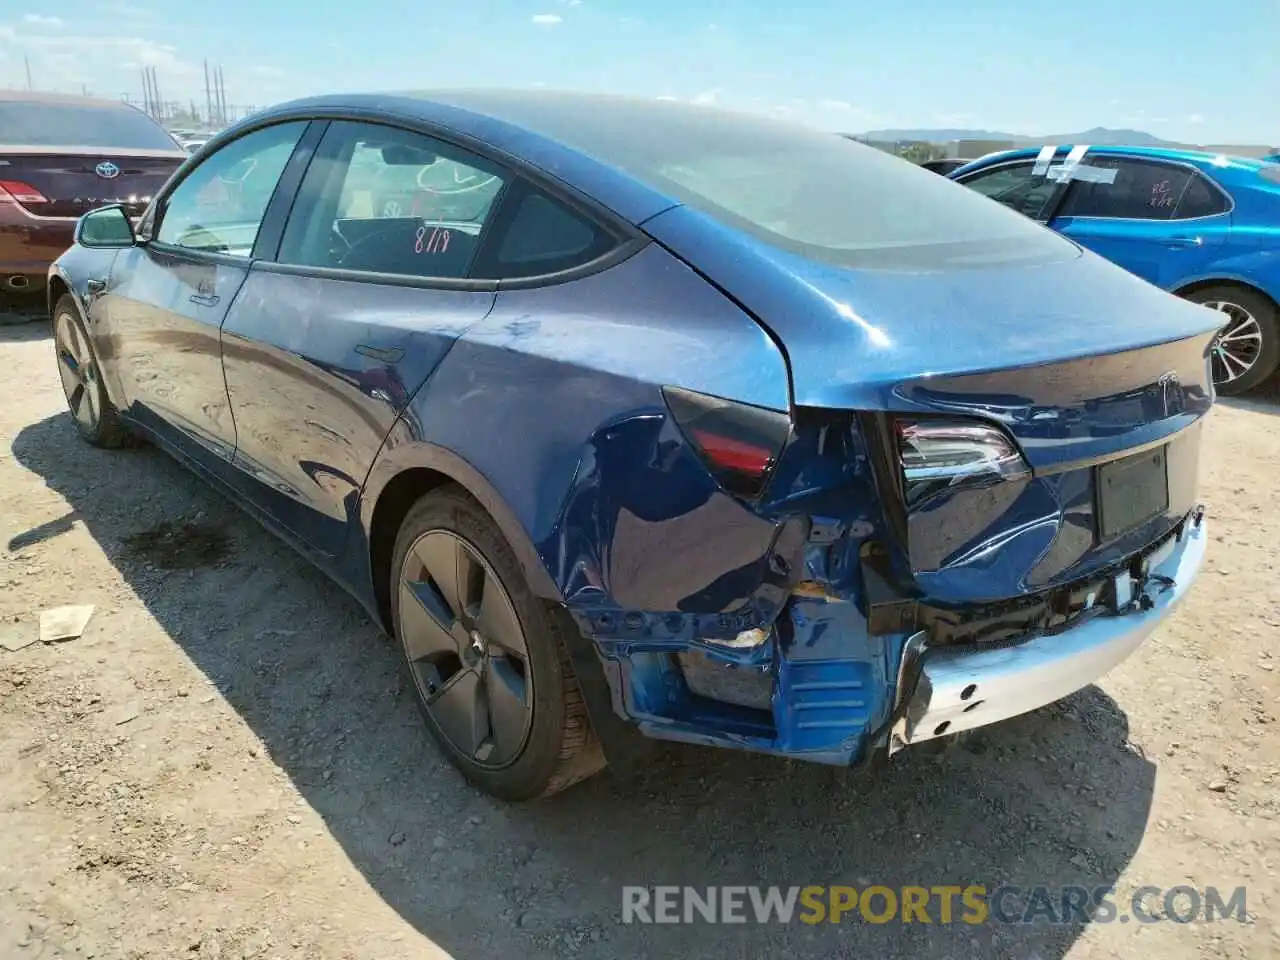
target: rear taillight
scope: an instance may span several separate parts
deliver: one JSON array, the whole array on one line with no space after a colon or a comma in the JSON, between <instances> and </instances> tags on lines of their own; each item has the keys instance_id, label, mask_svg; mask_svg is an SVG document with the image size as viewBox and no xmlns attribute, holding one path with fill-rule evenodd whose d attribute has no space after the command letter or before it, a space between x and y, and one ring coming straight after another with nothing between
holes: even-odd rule
<instances>
[{"instance_id":1,"label":"rear taillight","mask_svg":"<svg viewBox=\"0 0 1280 960\"><path fill-rule=\"evenodd\" d=\"M38 190L28 184L18 181L0 180L0 202L11 200L23 205L38 204L48 202L47 198Z\"/></svg>"},{"instance_id":2,"label":"rear taillight","mask_svg":"<svg viewBox=\"0 0 1280 960\"><path fill-rule=\"evenodd\" d=\"M943 490L962 485L977 485L1029 476L1030 469L1012 440L996 427L971 421L934 419L911 420L899 418L896 422L899 457L907 503L914 505Z\"/></svg>"},{"instance_id":3,"label":"rear taillight","mask_svg":"<svg viewBox=\"0 0 1280 960\"><path fill-rule=\"evenodd\" d=\"M753 500L763 494L776 461L790 434L791 422L785 413L740 403L675 387L665 387L663 391L668 408L684 436L694 447L712 475L726 491Z\"/></svg>"}]
</instances>

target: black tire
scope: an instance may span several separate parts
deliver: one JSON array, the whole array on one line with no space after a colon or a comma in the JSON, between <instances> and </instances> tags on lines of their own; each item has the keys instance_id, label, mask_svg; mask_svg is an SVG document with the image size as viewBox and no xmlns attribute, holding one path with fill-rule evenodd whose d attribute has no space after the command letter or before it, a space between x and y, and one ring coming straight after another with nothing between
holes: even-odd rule
<instances>
[{"instance_id":1,"label":"black tire","mask_svg":"<svg viewBox=\"0 0 1280 960\"><path fill-rule=\"evenodd\" d=\"M1198 289L1186 295L1186 299L1199 304L1223 304L1242 310L1255 321L1260 339L1252 365L1233 379L1220 375L1226 361L1218 355L1213 360L1215 386L1219 395L1232 396L1253 389L1271 376L1280 364L1280 314L1275 303L1259 292L1243 286L1224 284ZM1215 339L1214 348L1219 348L1219 342ZM1229 330L1225 326L1219 336Z\"/></svg>"},{"instance_id":2,"label":"black tire","mask_svg":"<svg viewBox=\"0 0 1280 960\"><path fill-rule=\"evenodd\" d=\"M118 449L130 444L130 433L119 418L118 412L109 399L102 381L96 352L91 339L81 320L77 306L71 294L64 294L55 305L52 319L55 354L69 410L78 431L83 439L94 446L107 449Z\"/></svg>"},{"instance_id":3,"label":"black tire","mask_svg":"<svg viewBox=\"0 0 1280 960\"><path fill-rule=\"evenodd\" d=\"M576 628L568 615L536 598L527 585L520 564L494 521L460 486L448 485L423 496L408 512L398 534L389 578L393 628L403 665L429 730L454 765L475 785L501 800L522 801L551 795L601 770L606 762L592 730L564 638L564 630ZM402 582L409 579L419 590L434 583L427 568L416 578L406 578L406 568L417 567L425 544L450 537L462 542L463 551L474 551L486 569L480 574L482 595L488 596L490 576L496 576L523 633L526 657L520 661L527 703L532 705L519 750L499 765L485 764L453 742L433 713L432 696L438 710L445 691L469 668L476 677L494 677L492 665L486 675L483 663L469 667L463 656L478 656L463 645L457 656L448 650L431 655L441 660L413 659L406 637L406 610L402 610ZM500 740L492 713L487 714L490 746ZM501 649L492 639L480 647L482 662L490 662L488 651ZM431 663L457 660L458 668L448 675ZM478 619L465 623L460 613L453 620L455 631L482 622ZM453 616L450 606L466 607L465 599L460 605L446 600L442 611ZM449 590L446 586L431 596L442 599Z\"/></svg>"}]
</instances>

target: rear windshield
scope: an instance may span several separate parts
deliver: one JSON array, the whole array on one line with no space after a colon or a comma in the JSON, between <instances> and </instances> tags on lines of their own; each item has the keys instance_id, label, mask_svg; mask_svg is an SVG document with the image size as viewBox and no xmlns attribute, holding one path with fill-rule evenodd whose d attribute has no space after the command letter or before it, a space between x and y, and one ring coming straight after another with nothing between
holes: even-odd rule
<instances>
[{"instance_id":1,"label":"rear windshield","mask_svg":"<svg viewBox=\"0 0 1280 960\"><path fill-rule=\"evenodd\" d=\"M116 107L44 102L0 101L0 144L12 145L84 147L114 149L179 150L178 145L158 124L139 110L123 105Z\"/></svg>"},{"instance_id":2,"label":"rear windshield","mask_svg":"<svg viewBox=\"0 0 1280 960\"><path fill-rule=\"evenodd\" d=\"M845 265L918 268L932 265L1071 258L1078 253L1073 245L1020 215L930 171L845 137L761 118L689 105L605 97L597 110L591 98L529 95L506 94L500 102L486 102L482 93L455 99L550 137L620 169L677 200L762 241L805 257Z\"/></svg>"}]
</instances>

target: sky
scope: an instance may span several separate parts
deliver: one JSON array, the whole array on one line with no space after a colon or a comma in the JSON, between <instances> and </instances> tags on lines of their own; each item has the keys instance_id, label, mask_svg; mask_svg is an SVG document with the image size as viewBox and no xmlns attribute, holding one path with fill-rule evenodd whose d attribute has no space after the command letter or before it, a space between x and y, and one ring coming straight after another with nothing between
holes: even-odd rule
<instances>
[{"instance_id":1,"label":"sky","mask_svg":"<svg viewBox=\"0 0 1280 960\"><path fill-rule=\"evenodd\" d=\"M1208 144L1280 143L1280 0L1075 0L1070 4L1012 0L885 0L876 4L847 0L368 0L351 3L319 0L60 0L56 5L0 0L0 87L26 87L26 57L35 88L142 98L141 67L154 66L164 99L204 103L203 60L223 66L228 103L260 106L312 93L480 86L559 88L666 97L773 115L827 129L855 132L886 127L978 127L1029 135L1075 132L1097 126L1137 128L1167 139Z\"/></svg>"}]
</instances>

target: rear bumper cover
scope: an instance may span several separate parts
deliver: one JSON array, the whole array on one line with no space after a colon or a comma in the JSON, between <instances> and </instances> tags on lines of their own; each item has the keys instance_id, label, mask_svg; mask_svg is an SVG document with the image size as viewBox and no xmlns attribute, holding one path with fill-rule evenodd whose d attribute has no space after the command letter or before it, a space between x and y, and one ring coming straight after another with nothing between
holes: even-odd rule
<instances>
[{"instance_id":1,"label":"rear bumper cover","mask_svg":"<svg viewBox=\"0 0 1280 960\"><path fill-rule=\"evenodd\" d=\"M926 648L909 644L900 675L899 691L910 691L910 699L890 736L890 753L909 745L994 723L1052 703L1094 682L1135 651L1184 598L1202 566L1208 538L1204 521L1186 523L1179 538L1152 558L1150 573L1170 581L1146 587L1147 608L1124 614L1100 616L1055 635L1036 636L1013 645L989 648L979 645Z\"/></svg>"}]
</instances>

